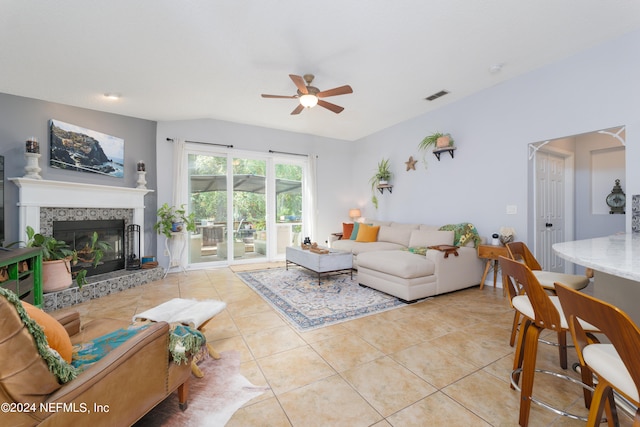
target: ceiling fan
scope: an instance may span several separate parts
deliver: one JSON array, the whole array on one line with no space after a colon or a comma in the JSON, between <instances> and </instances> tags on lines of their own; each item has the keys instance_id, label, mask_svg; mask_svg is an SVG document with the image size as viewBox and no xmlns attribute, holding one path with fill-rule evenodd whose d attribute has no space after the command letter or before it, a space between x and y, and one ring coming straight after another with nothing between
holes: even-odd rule
<instances>
[{"instance_id":1,"label":"ceiling fan","mask_svg":"<svg viewBox=\"0 0 640 427\"><path fill-rule=\"evenodd\" d=\"M300 103L291 113L291 115L299 114L305 108L312 108L317 104L337 114L343 111L344 108L335 104L323 100L322 98L352 93L353 91L349 84L324 91L320 91L317 87L310 86L315 76L311 74L306 74L302 77L297 75L290 74L289 76L297 87L297 94L291 96L262 94L262 98L276 98L299 99Z\"/></svg>"}]
</instances>

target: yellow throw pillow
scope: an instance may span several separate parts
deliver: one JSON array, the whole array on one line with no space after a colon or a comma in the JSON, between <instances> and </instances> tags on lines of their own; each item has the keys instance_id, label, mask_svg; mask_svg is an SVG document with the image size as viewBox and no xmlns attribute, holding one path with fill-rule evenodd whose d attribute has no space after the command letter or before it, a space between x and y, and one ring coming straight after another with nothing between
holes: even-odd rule
<instances>
[{"instance_id":1,"label":"yellow throw pillow","mask_svg":"<svg viewBox=\"0 0 640 427\"><path fill-rule=\"evenodd\" d=\"M360 225L356 239L356 242L376 242L380 226L372 226L365 224L360 224Z\"/></svg>"},{"instance_id":2,"label":"yellow throw pillow","mask_svg":"<svg viewBox=\"0 0 640 427\"><path fill-rule=\"evenodd\" d=\"M72 346L70 338L64 326L51 316L42 310L26 302L22 302L23 307L31 319L33 320L42 328L50 347L58 352L63 359L69 363L72 361Z\"/></svg>"}]
</instances>

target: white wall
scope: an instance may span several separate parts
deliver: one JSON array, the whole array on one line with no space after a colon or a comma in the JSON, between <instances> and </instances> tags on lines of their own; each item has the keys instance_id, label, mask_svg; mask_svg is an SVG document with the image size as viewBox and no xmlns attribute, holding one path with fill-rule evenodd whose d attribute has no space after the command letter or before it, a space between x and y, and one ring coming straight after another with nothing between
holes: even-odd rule
<instances>
[{"instance_id":1,"label":"white wall","mask_svg":"<svg viewBox=\"0 0 640 427\"><path fill-rule=\"evenodd\" d=\"M365 216L383 219L440 224L468 221L473 222L481 234L488 235L502 226L514 226L520 240L528 240L527 216L529 207L527 200L528 143L574 135L626 124L626 195L640 194L640 169L631 167L640 159L640 86L637 77L640 73L640 60L636 53L640 45L640 32L636 31L624 37L488 89L475 95L357 141L355 153L354 186L363 201L369 193L368 181L379 159L389 157L395 174L393 194L380 197L380 207L377 213L368 200L364 206ZM415 171L405 171L404 162L411 156L420 155L417 147L422 138L435 131L450 132L456 141L457 149L454 160L445 154L440 162L428 153L428 169L419 161ZM506 205L517 205L518 215L506 215ZM627 215L626 228L630 232L631 215Z\"/></svg>"}]
</instances>

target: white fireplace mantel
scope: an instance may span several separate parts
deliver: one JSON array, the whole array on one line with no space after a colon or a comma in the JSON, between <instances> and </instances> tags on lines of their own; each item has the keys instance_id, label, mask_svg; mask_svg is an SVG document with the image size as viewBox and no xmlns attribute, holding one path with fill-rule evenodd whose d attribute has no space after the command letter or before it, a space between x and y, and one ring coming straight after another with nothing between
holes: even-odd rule
<instances>
[{"instance_id":1,"label":"white fireplace mantel","mask_svg":"<svg viewBox=\"0 0 640 427\"><path fill-rule=\"evenodd\" d=\"M40 208L45 207L78 208L120 208L133 210L133 222L141 227L142 232L144 232L144 196L153 190L145 189L89 184L84 183L43 180L28 178L8 178L19 187L19 240L26 241L26 229L27 225L31 226L36 232L40 231ZM145 240L141 235L141 246ZM140 247L142 254L145 248Z\"/></svg>"}]
</instances>

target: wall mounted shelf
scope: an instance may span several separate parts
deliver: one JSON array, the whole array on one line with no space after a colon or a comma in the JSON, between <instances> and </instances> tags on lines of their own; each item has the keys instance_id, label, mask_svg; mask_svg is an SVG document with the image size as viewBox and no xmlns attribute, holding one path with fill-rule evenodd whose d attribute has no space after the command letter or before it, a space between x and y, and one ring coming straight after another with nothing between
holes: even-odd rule
<instances>
[{"instance_id":1,"label":"wall mounted shelf","mask_svg":"<svg viewBox=\"0 0 640 427\"><path fill-rule=\"evenodd\" d=\"M444 152L448 152L451 156L451 158L454 158L454 151L455 151L457 147L447 147L443 148L438 148L433 150L433 154L437 157L438 161L440 161L440 155Z\"/></svg>"},{"instance_id":2,"label":"wall mounted shelf","mask_svg":"<svg viewBox=\"0 0 640 427\"><path fill-rule=\"evenodd\" d=\"M380 192L382 194L383 194L385 189L386 189L390 192L388 193L392 193L392 190L393 186L388 184L380 184L382 185L378 185L377 188Z\"/></svg>"}]
</instances>

